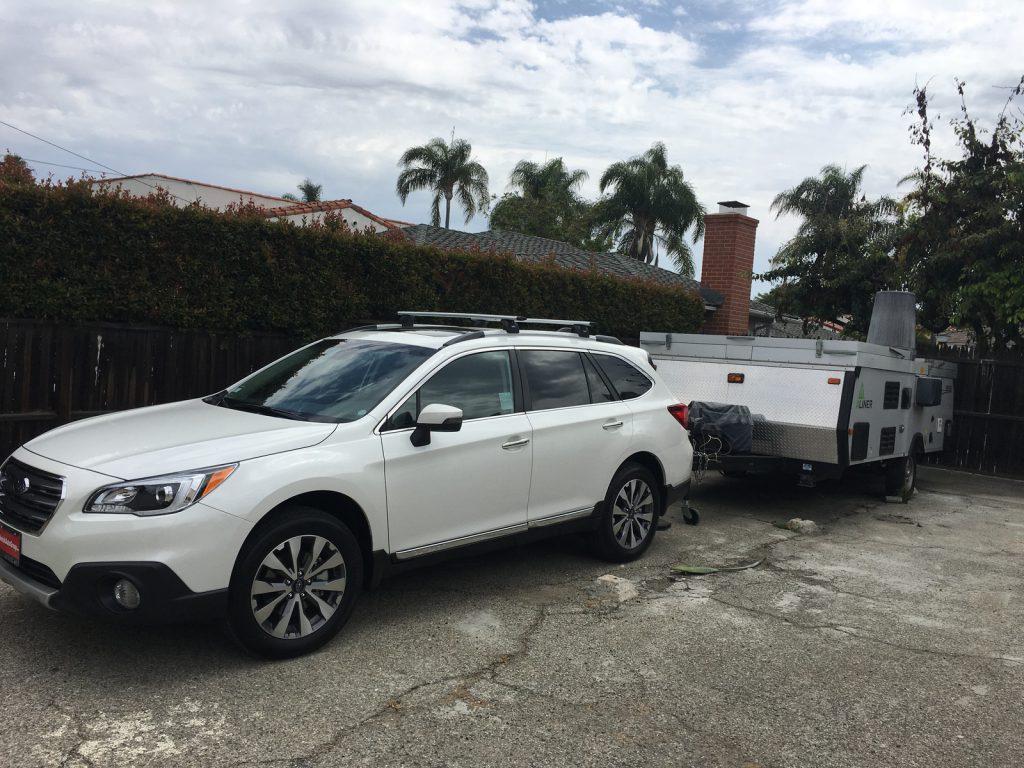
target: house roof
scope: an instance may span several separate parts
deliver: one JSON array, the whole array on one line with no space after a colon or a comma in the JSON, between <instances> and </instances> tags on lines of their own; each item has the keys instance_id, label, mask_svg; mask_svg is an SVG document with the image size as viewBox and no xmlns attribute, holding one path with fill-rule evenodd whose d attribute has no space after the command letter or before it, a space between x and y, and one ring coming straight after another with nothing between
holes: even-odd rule
<instances>
[{"instance_id":1,"label":"house roof","mask_svg":"<svg viewBox=\"0 0 1024 768\"><path fill-rule=\"evenodd\" d=\"M679 285L699 292L706 304L720 306L724 298L717 292L703 286L691 278L614 253L586 251L565 242L500 230L471 233L420 224L403 227L402 231L413 243L451 250L480 250L511 254L523 261L538 262L551 259L558 265L569 269L594 270L619 277L647 279L666 285Z\"/></svg>"},{"instance_id":2,"label":"house roof","mask_svg":"<svg viewBox=\"0 0 1024 768\"><path fill-rule=\"evenodd\" d=\"M764 302L761 302L751 297L749 304L749 310L751 314L757 314L766 317L774 317L776 314L776 308Z\"/></svg>"},{"instance_id":3,"label":"house roof","mask_svg":"<svg viewBox=\"0 0 1024 768\"><path fill-rule=\"evenodd\" d=\"M265 214L268 218L308 214L335 210L350 209L355 211L389 229L393 229L396 225L392 222L381 217L358 205L353 203L351 199L341 199L337 200L295 203L291 201L289 205L279 207L265 208Z\"/></svg>"},{"instance_id":4,"label":"house roof","mask_svg":"<svg viewBox=\"0 0 1024 768\"><path fill-rule=\"evenodd\" d=\"M98 179L93 180L93 183L101 184L105 184L140 178L153 177L165 179L173 181L218 189L243 195L247 195L264 198L279 200L283 203L291 203L292 201L276 196L228 187L216 184L183 178L157 173L144 173L117 177Z\"/></svg>"}]
</instances>

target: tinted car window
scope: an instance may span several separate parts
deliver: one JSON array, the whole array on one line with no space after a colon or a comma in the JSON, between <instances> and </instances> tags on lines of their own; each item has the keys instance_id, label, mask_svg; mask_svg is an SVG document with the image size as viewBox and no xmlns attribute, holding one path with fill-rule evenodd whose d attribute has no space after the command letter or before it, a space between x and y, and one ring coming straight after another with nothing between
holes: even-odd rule
<instances>
[{"instance_id":1,"label":"tinted car window","mask_svg":"<svg viewBox=\"0 0 1024 768\"><path fill-rule=\"evenodd\" d=\"M630 399L638 397L647 392L653 385L651 380L633 365L620 358L609 355L595 354L594 358L612 383L612 384L621 399Z\"/></svg>"},{"instance_id":2,"label":"tinted car window","mask_svg":"<svg viewBox=\"0 0 1024 768\"><path fill-rule=\"evenodd\" d=\"M223 406L315 421L344 422L356 420L373 408L405 378L435 351L431 348L395 343L350 339L325 339L286 356L250 378L231 388L213 402Z\"/></svg>"},{"instance_id":3,"label":"tinted car window","mask_svg":"<svg viewBox=\"0 0 1024 768\"><path fill-rule=\"evenodd\" d=\"M419 412L429 404L438 403L462 408L464 420L502 415L514 412L514 400L510 359L506 351L494 351L475 354L454 360L439 371L410 396L392 416L387 427L395 429L414 426Z\"/></svg>"},{"instance_id":4,"label":"tinted car window","mask_svg":"<svg viewBox=\"0 0 1024 768\"><path fill-rule=\"evenodd\" d=\"M533 410L540 410L581 405L590 403L590 396L585 372L580 353L567 351L523 350L518 353L528 385Z\"/></svg>"},{"instance_id":5,"label":"tinted car window","mask_svg":"<svg viewBox=\"0 0 1024 768\"><path fill-rule=\"evenodd\" d=\"M614 401L616 397L588 357L584 354L583 358L586 374L590 389L591 403L598 403Z\"/></svg>"}]
</instances>

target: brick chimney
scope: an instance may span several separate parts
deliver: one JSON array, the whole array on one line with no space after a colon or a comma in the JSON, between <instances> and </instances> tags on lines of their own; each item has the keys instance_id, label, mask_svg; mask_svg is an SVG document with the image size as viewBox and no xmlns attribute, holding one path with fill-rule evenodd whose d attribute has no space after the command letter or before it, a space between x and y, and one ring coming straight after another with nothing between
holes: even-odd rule
<instances>
[{"instance_id":1,"label":"brick chimney","mask_svg":"<svg viewBox=\"0 0 1024 768\"><path fill-rule=\"evenodd\" d=\"M706 287L715 290L724 297L723 304L715 310L703 328L703 333L725 335L749 335L749 307L757 220L747 215L748 205L735 201L719 202L719 213L706 215L702 267L700 282Z\"/></svg>"}]
</instances>

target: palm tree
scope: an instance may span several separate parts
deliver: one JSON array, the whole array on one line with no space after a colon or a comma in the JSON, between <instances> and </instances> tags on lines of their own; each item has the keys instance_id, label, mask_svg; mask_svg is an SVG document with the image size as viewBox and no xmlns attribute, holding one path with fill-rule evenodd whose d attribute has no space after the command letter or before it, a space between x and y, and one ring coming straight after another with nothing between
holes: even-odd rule
<instances>
[{"instance_id":1,"label":"palm tree","mask_svg":"<svg viewBox=\"0 0 1024 768\"><path fill-rule=\"evenodd\" d=\"M548 161L541 165L535 162L525 160L518 162L509 176L509 186L512 190L517 191L524 197L538 199L543 196L558 197L564 199L574 199L580 186L589 178L588 173L581 169L569 171L562 158L558 157Z\"/></svg>"},{"instance_id":2,"label":"palm tree","mask_svg":"<svg viewBox=\"0 0 1024 768\"><path fill-rule=\"evenodd\" d=\"M679 166L668 164L666 146L658 141L644 154L626 161L613 163L600 178L600 192L611 191L599 204L598 219L603 225L605 233L617 241L619 250L631 257L647 263L659 264L659 245L683 275L692 276L694 269L692 253L686 239L687 232L691 229L694 242L704 234L704 210Z\"/></svg>"},{"instance_id":3,"label":"palm tree","mask_svg":"<svg viewBox=\"0 0 1024 768\"><path fill-rule=\"evenodd\" d=\"M892 259L900 226L899 206L889 197L867 200L861 188L866 165L847 172L835 164L823 166L819 175L806 178L794 187L778 194L773 201L772 210L778 218L787 215L799 216L801 220L795 235L782 246L772 260L772 269L761 275L761 279L787 281L786 296L793 301L793 310L804 316L830 320L846 315L853 319L847 326L852 330L866 330L874 292L892 286Z\"/></svg>"},{"instance_id":4,"label":"palm tree","mask_svg":"<svg viewBox=\"0 0 1024 768\"><path fill-rule=\"evenodd\" d=\"M451 199L456 195L465 212L465 223L469 222L478 210L486 210L488 203L488 174L480 163L472 159L472 146L467 140L453 138L449 143L440 138L433 138L426 145L409 148L399 160L399 166L404 168L398 177L396 191L403 205L413 191L428 189L434 192L431 210L431 221L434 226L440 226L440 204L442 197L445 202L444 228L450 228Z\"/></svg>"},{"instance_id":5,"label":"palm tree","mask_svg":"<svg viewBox=\"0 0 1024 768\"><path fill-rule=\"evenodd\" d=\"M322 185L313 183L308 177L296 186L302 195L301 199L292 193L286 193L282 195L283 199L299 202L313 203L321 201Z\"/></svg>"}]
</instances>

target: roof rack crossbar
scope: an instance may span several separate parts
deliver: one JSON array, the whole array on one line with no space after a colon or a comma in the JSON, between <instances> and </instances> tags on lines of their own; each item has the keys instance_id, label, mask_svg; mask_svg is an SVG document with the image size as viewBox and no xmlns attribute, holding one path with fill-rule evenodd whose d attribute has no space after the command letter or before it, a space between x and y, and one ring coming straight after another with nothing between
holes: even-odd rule
<instances>
[{"instance_id":1,"label":"roof rack crossbar","mask_svg":"<svg viewBox=\"0 0 1024 768\"><path fill-rule=\"evenodd\" d=\"M519 315L510 315L446 312L420 311L399 311L398 315L401 319L403 328L412 328L416 318L431 319L459 319L471 321L498 323L507 333L518 333L520 324L554 326L575 333L583 337L589 336L591 321L538 318L531 318Z\"/></svg>"}]
</instances>

